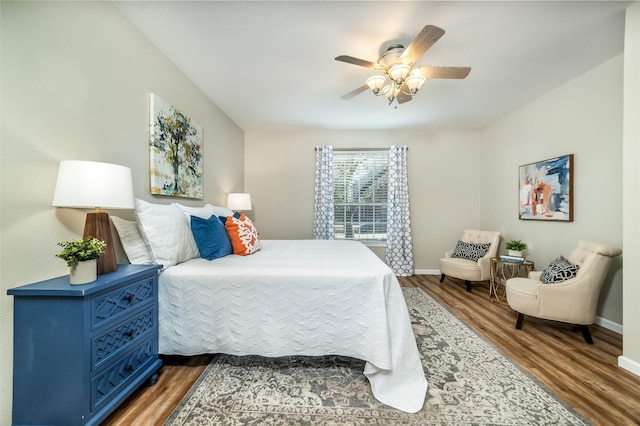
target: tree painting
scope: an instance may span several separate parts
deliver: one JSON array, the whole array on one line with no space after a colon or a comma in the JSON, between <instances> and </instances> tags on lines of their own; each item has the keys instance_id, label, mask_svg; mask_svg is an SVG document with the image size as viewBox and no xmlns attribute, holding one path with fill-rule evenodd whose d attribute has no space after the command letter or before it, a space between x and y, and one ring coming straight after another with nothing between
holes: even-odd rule
<instances>
[{"instance_id":1,"label":"tree painting","mask_svg":"<svg viewBox=\"0 0 640 426\"><path fill-rule=\"evenodd\" d=\"M151 94L150 151L150 167L151 193L171 196L203 199L202 146L202 128L175 108L156 95Z\"/></svg>"}]
</instances>

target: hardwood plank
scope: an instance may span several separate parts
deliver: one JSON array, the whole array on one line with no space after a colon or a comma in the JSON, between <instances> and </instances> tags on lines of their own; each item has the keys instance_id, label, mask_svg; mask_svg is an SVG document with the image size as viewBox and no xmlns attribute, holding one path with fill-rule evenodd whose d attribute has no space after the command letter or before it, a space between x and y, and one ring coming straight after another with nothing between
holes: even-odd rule
<instances>
[{"instance_id":1,"label":"hardwood plank","mask_svg":"<svg viewBox=\"0 0 640 426\"><path fill-rule=\"evenodd\" d=\"M622 353L622 336L597 325L590 326L595 345L586 345L578 328L570 325L526 317L522 330L515 330L516 314L505 302L489 301L487 283L474 283L472 293L466 293L464 282L447 277L443 284L439 284L439 276L427 275L398 278L402 286L423 288L464 322L493 344L508 357L571 406L596 425L640 425L640 378L617 366L617 359ZM141 388L135 393L105 421L102 425L162 425L209 363L210 356L192 357L162 357L164 362L158 382L155 386Z\"/></svg>"},{"instance_id":2,"label":"hardwood plank","mask_svg":"<svg viewBox=\"0 0 640 426\"><path fill-rule=\"evenodd\" d=\"M154 386L142 387L135 392L113 413L101 424L104 426L131 426L135 425L146 426L161 426L169 416L204 370L211 360L211 356L204 355L191 357L162 357L163 362L158 381Z\"/></svg>"}]
</instances>

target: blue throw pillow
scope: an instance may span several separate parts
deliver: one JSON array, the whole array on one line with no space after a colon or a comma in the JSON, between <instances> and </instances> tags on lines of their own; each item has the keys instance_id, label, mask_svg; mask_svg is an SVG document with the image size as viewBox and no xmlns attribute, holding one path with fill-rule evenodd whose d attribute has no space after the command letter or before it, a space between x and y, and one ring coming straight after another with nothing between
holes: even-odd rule
<instances>
[{"instance_id":1,"label":"blue throw pillow","mask_svg":"<svg viewBox=\"0 0 640 426\"><path fill-rule=\"evenodd\" d=\"M203 219L196 216L191 216L191 229L202 259L203 258L210 260L226 256L233 253L232 245L224 225L218 217L214 215L207 219Z\"/></svg>"},{"instance_id":2,"label":"blue throw pillow","mask_svg":"<svg viewBox=\"0 0 640 426\"><path fill-rule=\"evenodd\" d=\"M219 220L221 221L223 225L226 225L227 216L218 216ZM237 212L234 212L233 217L237 219L238 219L241 217L241 213Z\"/></svg>"}]
</instances>

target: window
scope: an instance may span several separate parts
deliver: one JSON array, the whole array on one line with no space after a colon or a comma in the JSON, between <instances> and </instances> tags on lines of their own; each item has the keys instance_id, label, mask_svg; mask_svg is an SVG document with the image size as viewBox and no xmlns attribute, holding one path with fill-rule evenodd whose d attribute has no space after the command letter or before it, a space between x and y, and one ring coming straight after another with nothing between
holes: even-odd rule
<instances>
[{"instance_id":1,"label":"window","mask_svg":"<svg viewBox=\"0 0 640 426\"><path fill-rule=\"evenodd\" d=\"M387 216L388 160L388 150L341 151L335 150L333 157L334 173L333 177L334 193L335 239L374 240L386 240Z\"/></svg>"}]
</instances>

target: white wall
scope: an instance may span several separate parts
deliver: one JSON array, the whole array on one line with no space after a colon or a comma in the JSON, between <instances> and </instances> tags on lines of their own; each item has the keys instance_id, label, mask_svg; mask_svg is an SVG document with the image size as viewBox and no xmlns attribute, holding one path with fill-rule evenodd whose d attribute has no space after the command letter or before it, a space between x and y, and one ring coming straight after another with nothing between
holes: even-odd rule
<instances>
[{"instance_id":1,"label":"white wall","mask_svg":"<svg viewBox=\"0 0 640 426\"><path fill-rule=\"evenodd\" d=\"M243 190L243 132L156 49L108 2L1 2L1 76L2 98L0 177L2 184L0 215L0 425L11 424L13 313L13 299L5 294L8 288L69 273L65 263L53 255L59 251L56 242L81 237L85 211L69 209L54 209L51 205L58 164L62 159L82 159L118 163L132 168L135 196L160 203L176 201L166 197L153 198L149 193L148 155L149 92L155 92L203 126L204 186L205 201L224 205L227 192ZM131 211L114 211L110 213L132 217Z\"/></svg>"},{"instance_id":2,"label":"white wall","mask_svg":"<svg viewBox=\"0 0 640 426\"><path fill-rule=\"evenodd\" d=\"M566 256L580 239L602 242L622 248L622 76L623 59L620 55L503 117L484 130L481 222L486 226L502 230L504 240L521 239L529 245L526 256L536 263L536 269L542 269L561 254ZM566 154L574 154L574 221L570 223L518 220L518 166ZM622 258L618 256L614 261L601 295L597 314L617 324L622 324Z\"/></svg>"},{"instance_id":3,"label":"white wall","mask_svg":"<svg viewBox=\"0 0 640 426\"><path fill-rule=\"evenodd\" d=\"M480 152L481 148L479 131L411 131L391 130L387 131L317 131L286 133L260 133L246 132L245 137L245 189L252 194L253 211L249 214L264 239L289 239L312 238L313 229L315 146L331 145L335 148L387 148L393 144L409 146L408 163L412 231L414 247L415 268L421 270L438 270L440 258L446 250L453 249L464 228L474 228L479 226ZM373 249L379 256L384 257L384 249Z\"/></svg>"}]
</instances>

